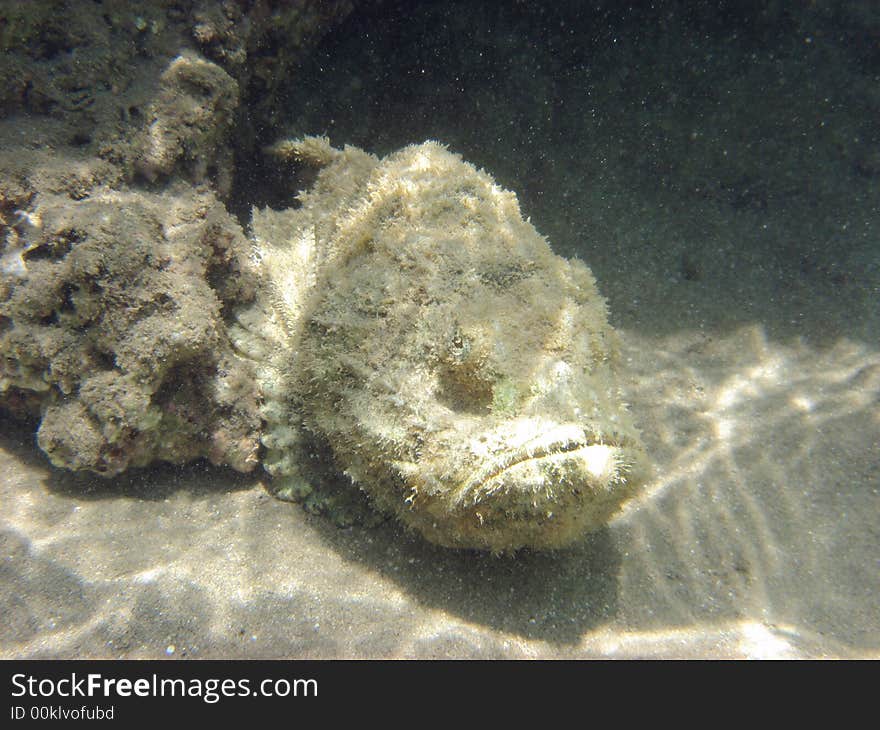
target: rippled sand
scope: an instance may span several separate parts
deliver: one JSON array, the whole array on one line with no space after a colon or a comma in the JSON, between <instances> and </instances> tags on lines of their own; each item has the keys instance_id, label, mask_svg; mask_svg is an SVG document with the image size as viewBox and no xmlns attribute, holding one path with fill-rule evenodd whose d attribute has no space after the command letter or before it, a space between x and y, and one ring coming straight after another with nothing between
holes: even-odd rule
<instances>
[{"instance_id":1,"label":"rippled sand","mask_svg":"<svg viewBox=\"0 0 880 730\"><path fill-rule=\"evenodd\" d=\"M756 324L719 337L687 332L657 337L627 335L626 354L637 377L629 395L656 463L656 477L643 497L609 526L572 551L504 559L433 548L389 522L373 529L338 529L266 494L259 481L215 469L152 469L107 483L52 470L30 445L28 433L5 429L0 453L3 565L0 575L0 656L11 657L752 657L876 656L880 647L880 549L877 445L880 354L845 340L819 353L809 347L772 344Z\"/></svg>"}]
</instances>

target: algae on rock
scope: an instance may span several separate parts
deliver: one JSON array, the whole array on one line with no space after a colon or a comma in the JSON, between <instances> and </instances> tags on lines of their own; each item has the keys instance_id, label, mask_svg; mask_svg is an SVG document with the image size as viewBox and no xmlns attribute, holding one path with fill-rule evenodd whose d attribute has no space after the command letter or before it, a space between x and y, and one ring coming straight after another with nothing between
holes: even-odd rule
<instances>
[{"instance_id":1,"label":"algae on rock","mask_svg":"<svg viewBox=\"0 0 880 730\"><path fill-rule=\"evenodd\" d=\"M253 297L246 238L223 204L231 199L236 159L248 159L277 104L277 91L300 59L355 7L356 0L254 3L163 0L150 4L103 0L76 5L60 0L37 0L0 6L0 298L0 407L4 412L39 419L38 443L55 465L108 475L156 460L183 463L201 457L245 471L258 463L260 420L250 367L233 353L226 331L226 317Z\"/></svg>"},{"instance_id":2,"label":"algae on rock","mask_svg":"<svg viewBox=\"0 0 880 730\"><path fill-rule=\"evenodd\" d=\"M233 114L238 104L239 86L223 69L191 52L186 52L173 59L160 77L159 92L147 109L147 124L134 145L139 151L136 166L139 172L152 181L159 175L168 176L178 168L183 177L198 182L208 178L214 179L218 190L223 195L227 194L232 184L232 150L225 142L234 120Z\"/></svg>"},{"instance_id":3,"label":"algae on rock","mask_svg":"<svg viewBox=\"0 0 880 730\"><path fill-rule=\"evenodd\" d=\"M81 200L72 199L62 180L51 182L70 166L48 158L29 169L37 188L25 174L21 183L0 185L0 208L17 206L0 229L4 236L0 259L0 395L31 393L40 412L38 443L55 465L109 475L159 459L181 463L203 456L246 472L257 463L259 420L249 369L230 350L223 319L224 303L245 301L252 295L242 231L211 192L183 187L159 194L95 187Z\"/></svg>"}]
</instances>

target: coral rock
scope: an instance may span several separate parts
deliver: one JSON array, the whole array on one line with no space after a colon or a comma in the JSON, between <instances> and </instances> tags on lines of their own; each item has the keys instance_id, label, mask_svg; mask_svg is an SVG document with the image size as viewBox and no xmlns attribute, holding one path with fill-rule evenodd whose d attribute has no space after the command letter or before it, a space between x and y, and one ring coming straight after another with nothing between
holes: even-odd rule
<instances>
[{"instance_id":1,"label":"coral rock","mask_svg":"<svg viewBox=\"0 0 880 730\"><path fill-rule=\"evenodd\" d=\"M238 104L239 89L237 82L221 68L191 52L187 52L177 57L170 63L160 79L160 91L148 111L148 124L140 142L142 153L138 168L148 179L172 173L178 165L193 182L198 182L213 174L220 192L227 192L231 184L231 151L224 142L232 127L234 111Z\"/></svg>"},{"instance_id":2,"label":"coral rock","mask_svg":"<svg viewBox=\"0 0 880 730\"><path fill-rule=\"evenodd\" d=\"M181 187L163 195L95 187L81 201L68 194L47 192L43 190L9 200L24 207L0 227L0 400L15 403L23 392L36 395L41 413L38 443L55 465L109 475L159 459L179 463L202 457L246 471L255 466L260 420L250 370L232 351L223 318L226 303L246 301L254 289L248 282L245 237L213 193ZM0 205L8 198L0 189ZM46 173L34 170L43 181Z\"/></svg>"}]
</instances>

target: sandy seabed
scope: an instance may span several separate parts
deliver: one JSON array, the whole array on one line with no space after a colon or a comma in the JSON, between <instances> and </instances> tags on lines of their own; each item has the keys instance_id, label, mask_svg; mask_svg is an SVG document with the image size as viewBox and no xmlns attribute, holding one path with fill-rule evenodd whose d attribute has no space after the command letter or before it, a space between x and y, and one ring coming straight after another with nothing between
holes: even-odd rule
<instances>
[{"instance_id":1,"label":"sandy seabed","mask_svg":"<svg viewBox=\"0 0 880 730\"><path fill-rule=\"evenodd\" d=\"M259 480L205 467L146 469L107 483L54 470L31 448L29 434L7 433L0 444L2 565L0 655L7 657L423 657L875 657L880 646L880 552L878 466L880 354L854 342L841 341L819 354L810 347L772 344L757 323L720 337L692 331L654 338L625 332L626 356L634 376L630 397L654 460L656 473L645 493L608 526L571 551L500 558L434 548L394 524L341 530L267 494Z\"/></svg>"}]
</instances>

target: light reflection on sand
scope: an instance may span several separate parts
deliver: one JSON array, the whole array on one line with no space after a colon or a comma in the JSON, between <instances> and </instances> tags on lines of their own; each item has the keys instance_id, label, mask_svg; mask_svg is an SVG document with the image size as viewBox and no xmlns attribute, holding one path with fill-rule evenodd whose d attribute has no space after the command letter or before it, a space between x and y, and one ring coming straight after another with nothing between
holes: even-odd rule
<instances>
[{"instance_id":1,"label":"light reflection on sand","mask_svg":"<svg viewBox=\"0 0 880 730\"><path fill-rule=\"evenodd\" d=\"M876 608L880 574L878 463L880 355L864 345L844 340L822 351L800 344L771 343L757 324L715 337L685 333L653 338L626 334L626 352L636 377L627 394L655 461L655 477L644 494L607 528L574 550L553 555L522 554L515 561L447 551L427 545L390 524L371 529L339 530L265 494L258 480L200 468L155 470L95 484L48 469L38 455L14 433L0 442L3 616L8 617L0 637L1 656L254 657L398 656L573 657L733 657L878 656L880 621Z\"/></svg>"}]
</instances>

